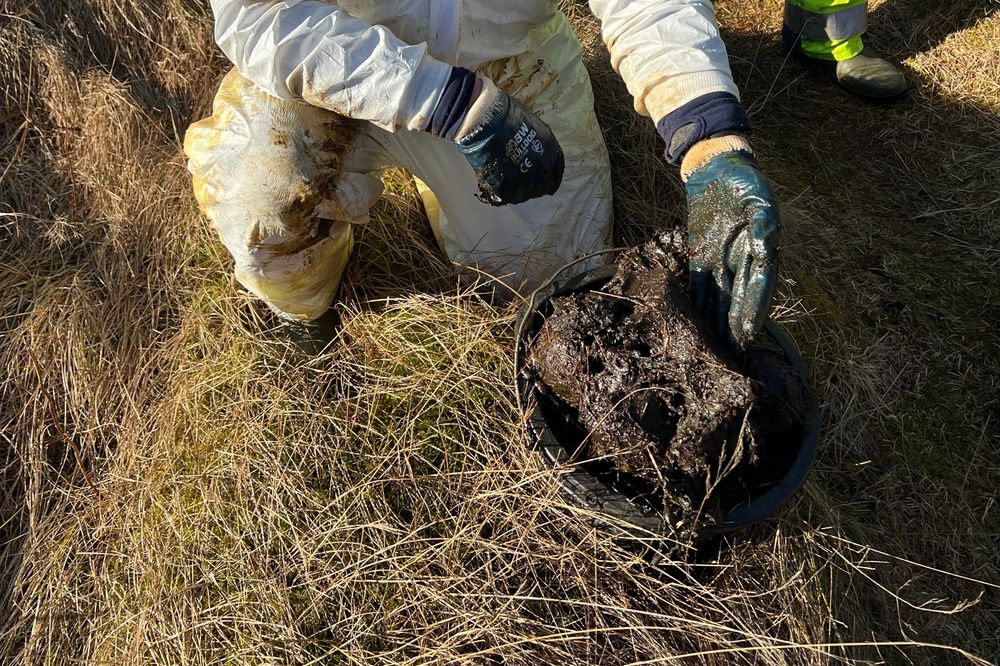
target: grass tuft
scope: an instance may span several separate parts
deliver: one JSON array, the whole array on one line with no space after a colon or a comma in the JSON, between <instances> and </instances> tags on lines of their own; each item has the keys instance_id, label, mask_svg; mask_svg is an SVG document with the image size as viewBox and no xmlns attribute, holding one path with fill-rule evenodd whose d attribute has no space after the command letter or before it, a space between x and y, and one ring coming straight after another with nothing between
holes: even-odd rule
<instances>
[{"instance_id":1,"label":"grass tuft","mask_svg":"<svg viewBox=\"0 0 1000 666\"><path fill-rule=\"evenodd\" d=\"M650 565L608 540L559 499L553 478L524 447L513 387L513 307L496 307L458 284L438 252L409 177L396 170L357 246L343 291L340 334L323 354L304 360L282 341L266 308L234 286L225 250L197 213L180 149L184 128L205 114L227 65L212 44L211 15L205 2L130 0L0 2L0 358L0 661L5 663L295 664L718 664L977 663L997 662L998 564L996 358L996 185L1000 176L996 42L1000 20L990 2L898 0L873 3L871 42L904 64L916 90L898 106L870 108L784 59L777 38L779 1L717 2L764 166L783 200L783 281L777 310L811 365L825 413L822 455L802 494L773 524L752 529L706 562ZM682 189L648 120L636 116L624 87L611 71L595 23L582 3L566 5L583 42L613 163L619 242L630 245L683 218Z\"/></svg>"}]
</instances>

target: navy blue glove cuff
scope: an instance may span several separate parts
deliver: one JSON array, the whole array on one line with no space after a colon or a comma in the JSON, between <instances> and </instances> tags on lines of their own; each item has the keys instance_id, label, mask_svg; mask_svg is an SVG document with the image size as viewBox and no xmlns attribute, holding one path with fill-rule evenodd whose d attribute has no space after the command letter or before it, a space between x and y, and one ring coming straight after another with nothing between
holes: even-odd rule
<instances>
[{"instance_id":1,"label":"navy blue glove cuff","mask_svg":"<svg viewBox=\"0 0 1000 666\"><path fill-rule=\"evenodd\" d=\"M477 79L476 75L470 70L459 67L454 67L438 102L431 116L431 120L426 130L435 136L451 138L465 117L470 105Z\"/></svg>"},{"instance_id":2,"label":"navy blue glove cuff","mask_svg":"<svg viewBox=\"0 0 1000 666\"><path fill-rule=\"evenodd\" d=\"M737 134L749 137L752 131L749 121L736 97L729 93L721 92L713 92L701 96L687 103L660 119L657 125L657 130L666 143L665 159L672 165L679 166L687 150L696 143L701 140L727 134Z\"/></svg>"}]
</instances>

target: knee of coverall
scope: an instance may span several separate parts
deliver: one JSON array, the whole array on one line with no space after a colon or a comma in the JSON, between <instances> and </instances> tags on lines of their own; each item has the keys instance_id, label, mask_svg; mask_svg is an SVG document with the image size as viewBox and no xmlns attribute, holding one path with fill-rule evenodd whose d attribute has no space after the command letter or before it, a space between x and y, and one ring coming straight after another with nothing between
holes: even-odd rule
<instances>
[{"instance_id":1,"label":"knee of coverall","mask_svg":"<svg viewBox=\"0 0 1000 666\"><path fill-rule=\"evenodd\" d=\"M565 154L563 182L556 193L515 205L495 207L478 200L475 175L452 144L423 133L400 132L393 135L373 130L393 160L414 174L436 238L454 263L467 267L464 276L482 281L495 276L498 295L511 294L503 286L527 294L568 262L610 247L612 225L609 157L595 115L592 88L582 60L581 47L564 15L559 14L531 32L532 50L521 55L490 62L476 69L495 82L501 90L522 102L552 128ZM578 273L602 263L603 257L594 257L573 267Z\"/></svg>"},{"instance_id":2,"label":"knee of coverall","mask_svg":"<svg viewBox=\"0 0 1000 666\"><path fill-rule=\"evenodd\" d=\"M324 110L271 97L233 70L223 81L213 104L213 115L190 126L184 143L198 203L234 259L236 279L283 317L307 321L319 317L331 305L354 241L350 224L367 222L369 204L381 195L381 182L365 174L345 171L357 124Z\"/></svg>"},{"instance_id":3,"label":"knee of coverall","mask_svg":"<svg viewBox=\"0 0 1000 666\"><path fill-rule=\"evenodd\" d=\"M491 77L500 88L523 103L551 127L564 152L565 164L562 184L554 195L522 204L518 213L536 226L537 241L517 268L515 284L522 294L529 293L570 262L578 262L561 273L565 278L596 267L611 259L609 254L597 254L612 247L613 218L610 157L597 119L592 84L583 59L582 47L567 17L560 11L530 34L532 50L528 53L485 65L478 71Z\"/></svg>"}]
</instances>

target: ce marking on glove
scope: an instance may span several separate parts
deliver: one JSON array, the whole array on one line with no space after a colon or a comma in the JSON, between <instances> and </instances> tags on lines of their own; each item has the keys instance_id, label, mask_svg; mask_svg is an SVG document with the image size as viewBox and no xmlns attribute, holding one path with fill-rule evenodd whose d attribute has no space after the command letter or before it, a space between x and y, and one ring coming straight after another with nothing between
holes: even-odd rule
<instances>
[{"instance_id":1,"label":"ce marking on glove","mask_svg":"<svg viewBox=\"0 0 1000 666\"><path fill-rule=\"evenodd\" d=\"M521 164L520 169L521 173L527 173L535 166L530 157L525 157ZM536 153L540 155L544 152L544 149L541 142L536 140L531 145L531 149ZM523 154L524 150L520 152Z\"/></svg>"}]
</instances>

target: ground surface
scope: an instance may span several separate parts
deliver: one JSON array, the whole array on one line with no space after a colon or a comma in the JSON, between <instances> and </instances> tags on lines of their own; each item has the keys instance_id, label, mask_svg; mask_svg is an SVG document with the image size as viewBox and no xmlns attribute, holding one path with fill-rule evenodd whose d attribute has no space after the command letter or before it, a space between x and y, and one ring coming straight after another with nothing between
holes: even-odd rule
<instances>
[{"instance_id":1,"label":"ground surface","mask_svg":"<svg viewBox=\"0 0 1000 666\"><path fill-rule=\"evenodd\" d=\"M777 312L813 367L825 414L822 455L805 490L774 527L756 531L709 564L652 568L607 543L574 514L558 509L553 481L519 445L512 362L512 314L456 292L405 177L397 173L372 225L362 233L344 292L343 333L328 353L303 364L269 333L275 322L260 305L234 287L226 254L196 212L179 148L185 126L205 114L225 64L212 46L207 4L182 0L0 0L0 358L5 374L0 397L0 663L217 664L275 663L735 664L918 663L994 663L1000 660L1000 545L997 298L1000 155L1000 11L986 0L887 0L873 2L871 43L904 64L916 91L897 106L869 107L783 58L776 36L780 13L778 0L718 0L736 75L756 129L755 144L783 202L783 275ZM602 124L613 153L620 240L630 244L679 219L683 199L648 122L634 116L582 5L570 8L587 46Z\"/></svg>"}]
</instances>

